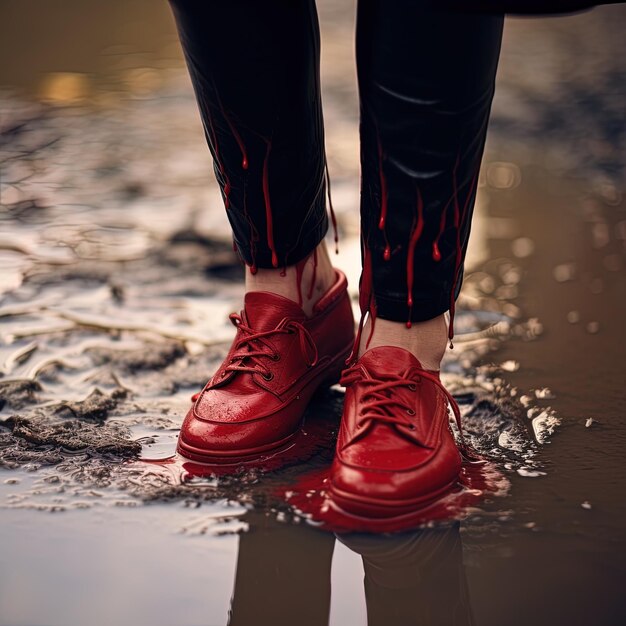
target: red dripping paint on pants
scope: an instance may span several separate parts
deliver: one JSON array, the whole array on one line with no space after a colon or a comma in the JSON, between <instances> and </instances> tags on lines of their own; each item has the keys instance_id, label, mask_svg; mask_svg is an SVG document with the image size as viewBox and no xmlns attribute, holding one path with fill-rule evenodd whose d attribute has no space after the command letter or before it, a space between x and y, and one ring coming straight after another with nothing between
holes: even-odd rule
<instances>
[{"instance_id":1,"label":"red dripping paint on pants","mask_svg":"<svg viewBox=\"0 0 626 626\"><path fill-rule=\"evenodd\" d=\"M417 207L417 217L411 233L407 253L407 302L409 309L409 316L406 324L407 328L411 328L412 324L411 318L412 316L413 298L412 294L414 275L414 258L415 248L419 240L423 230L424 225L423 212L423 200L419 188L416 189L417 195L416 205Z\"/></svg>"},{"instance_id":2,"label":"red dripping paint on pants","mask_svg":"<svg viewBox=\"0 0 626 626\"><path fill-rule=\"evenodd\" d=\"M387 193L387 185L383 170L383 151L379 135L377 138L379 165L379 177L381 197L381 201L380 214L378 226L379 230L384 230L385 228L388 204Z\"/></svg>"},{"instance_id":3,"label":"red dripping paint on pants","mask_svg":"<svg viewBox=\"0 0 626 626\"><path fill-rule=\"evenodd\" d=\"M214 92L221 112L229 127L239 147L242 154L242 168L246 171L248 168L248 161L246 148L241 136L234 125L229 116L226 112L221 100L218 89L214 88Z\"/></svg>"},{"instance_id":4,"label":"red dripping paint on pants","mask_svg":"<svg viewBox=\"0 0 626 626\"><path fill-rule=\"evenodd\" d=\"M216 133L214 128L212 118L207 110L208 128L210 138L212 142L215 154L215 160L217 163L220 173L223 178L224 182L223 188L225 209L228 209L230 205L229 195L231 188L229 181L222 162L220 156L219 146Z\"/></svg>"},{"instance_id":5,"label":"red dripping paint on pants","mask_svg":"<svg viewBox=\"0 0 626 626\"><path fill-rule=\"evenodd\" d=\"M295 264L296 271L296 280L298 296L298 305L302 306L303 302L302 291L302 282L304 270L308 257L306 257Z\"/></svg>"},{"instance_id":6,"label":"red dripping paint on pants","mask_svg":"<svg viewBox=\"0 0 626 626\"><path fill-rule=\"evenodd\" d=\"M379 135L377 133L377 139L379 166L379 177L381 198L380 215L378 225L379 230L383 231L385 242L385 247L383 257L385 261L389 261L391 257L391 252L385 229L388 209L388 194L386 177L385 177L383 169L383 163L384 155Z\"/></svg>"},{"instance_id":7,"label":"red dripping paint on pants","mask_svg":"<svg viewBox=\"0 0 626 626\"><path fill-rule=\"evenodd\" d=\"M366 350L369 345L374 331L376 316L376 307L373 295L373 277L371 257L371 253L367 244L363 241L363 267L359 287L359 304L361 312L359 323L352 351L345 364L348 364L354 361L358 356L366 316L369 315L370 327L370 332L366 344Z\"/></svg>"},{"instance_id":8,"label":"red dripping paint on pants","mask_svg":"<svg viewBox=\"0 0 626 626\"><path fill-rule=\"evenodd\" d=\"M452 341L454 334L455 300L455 290L457 278L457 273L460 262L460 258L462 253L460 245L460 211L458 199L458 193L457 172L460 161L460 149L452 172L453 198L453 205L454 213L453 224L456 234L456 240L455 263L453 279L450 297L448 338L450 342L450 349L454 347Z\"/></svg>"},{"instance_id":9,"label":"red dripping paint on pants","mask_svg":"<svg viewBox=\"0 0 626 626\"><path fill-rule=\"evenodd\" d=\"M337 223L335 214L332 202L331 194L331 190L330 179L327 160L325 163L325 171L326 187L330 214L334 235L335 249L335 253L338 254L339 253L338 242L339 241L338 234Z\"/></svg>"},{"instance_id":10,"label":"red dripping paint on pants","mask_svg":"<svg viewBox=\"0 0 626 626\"><path fill-rule=\"evenodd\" d=\"M455 193L454 217L456 232L456 251L454 275L450 298L450 318L448 336L450 343L450 348L453 348L452 340L454 336L455 296L460 270L462 255L461 236L460 229L465 220L470 201L475 191L478 179L479 165L476 169L468 190L465 200L462 212L461 213L458 201L456 174L456 166L455 168L453 184Z\"/></svg>"},{"instance_id":11,"label":"red dripping paint on pants","mask_svg":"<svg viewBox=\"0 0 626 626\"><path fill-rule=\"evenodd\" d=\"M278 267L278 260L274 244L273 231L273 223L271 206L269 188L269 175L268 171L269 163L269 157L271 149L271 141L267 139L267 148L263 166L263 170L262 183L266 214L267 238L268 247L270 248L272 257L272 265L274 268Z\"/></svg>"},{"instance_id":12,"label":"red dripping paint on pants","mask_svg":"<svg viewBox=\"0 0 626 626\"><path fill-rule=\"evenodd\" d=\"M247 170L249 165L248 160L246 149L242 139L240 135L225 112L223 110L224 116L235 139L241 151L242 155L242 169Z\"/></svg>"},{"instance_id":13,"label":"red dripping paint on pants","mask_svg":"<svg viewBox=\"0 0 626 626\"><path fill-rule=\"evenodd\" d=\"M317 267L318 265L317 246L313 252L313 271L310 285L309 290L307 294L307 300L311 300L313 293L316 280Z\"/></svg>"},{"instance_id":14,"label":"red dripping paint on pants","mask_svg":"<svg viewBox=\"0 0 626 626\"><path fill-rule=\"evenodd\" d=\"M438 234L437 235L432 245L432 257L434 261L439 262L442 257L439 247L439 241L445 229L446 223L446 217L448 208L452 200L452 197L446 204L443 209L441 214Z\"/></svg>"}]
</instances>

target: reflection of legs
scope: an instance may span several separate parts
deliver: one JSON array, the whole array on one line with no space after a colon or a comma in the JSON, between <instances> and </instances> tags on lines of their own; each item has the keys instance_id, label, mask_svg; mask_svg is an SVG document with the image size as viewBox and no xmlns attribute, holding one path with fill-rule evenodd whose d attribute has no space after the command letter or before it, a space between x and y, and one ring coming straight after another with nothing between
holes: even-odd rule
<instances>
[{"instance_id":1,"label":"reflection of legs","mask_svg":"<svg viewBox=\"0 0 626 626\"><path fill-rule=\"evenodd\" d=\"M241 534L236 579L229 626L327 626L330 607L330 574L334 540L334 535L320 532L306 526L291 526L274 522L262 515L255 515L248 533Z\"/></svg>"},{"instance_id":2,"label":"reflection of legs","mask_svg":"<svg viewBox=\"0 0 626 626\"><path fill-rule=\"evenodd\" d=\"M469 626L473 622L465 574L462 561L462 545L459 533L459 526L456 524L448 529L429 530L387 537L378 537L362 535L339 537L340 541L352 550L362 555L365 573L364 581L368 616L368 626L419 626Z\"/></svg>"},{"instance_id":3,"label":"reflection of legs","mask_svg":"<svg viewBox=\"0 0 626 626\"><path fill-rule=\"evenodd\" d=\"M397 322L403 341L395 345L419 347L415 339L426 321L439 318L439 322L428 328L437 334L436 342L420 358L428 360L434 350L442 358L446 330L442 314L452 308L462 280L462 269L492 97L502 30L502 17L448 13L427 10L419 0L368 0L359 3L357 29L357 59L361 105L362 179L361 211L366 270L371 269L371 284L365 271L363 305L372 307L381 319ZM375 330L371 345L381 344ZM411 332L403 325L412 322ZM390 326L382 322L380 329Z\"/></svg>"}]
</instances>

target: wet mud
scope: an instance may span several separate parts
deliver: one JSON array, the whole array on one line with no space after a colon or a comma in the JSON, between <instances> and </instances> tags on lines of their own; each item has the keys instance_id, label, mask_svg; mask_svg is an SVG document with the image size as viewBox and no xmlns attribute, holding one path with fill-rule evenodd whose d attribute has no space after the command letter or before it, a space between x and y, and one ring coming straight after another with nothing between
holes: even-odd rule
<instances>
[{"instance_id":1,"label":"wet mud","mask_svg":"<svg viewBox=\"0 0 626 626\"><path fill-rule=\"evenodd\" d=\"M305 624L418 623L451 623L450 606L459 624L619 624L626 618L619 588L625 560L623 371L626 215L623 191L625 124L623 114L623 7L609 7L571 18L512 21L507 28L489 141L478 186L478 200L463 290L456 313L454 349L446 355L442 378L461 406L465 436L488 462L478 468L466 466L453 493L412 518L406 528L370 527L329 508L324 488L341 414L342 390L336 387L319 394L308 410L302 431L291 448L252 466L206 467L175 455L177 433L191 400L226 354L233 331L227 315L241 306L243 268L235 255L189 85L175 47L166 6L154 19L156 45L138 57L127 49L110 54L122 65L43 68L50 73L37 83L24 55L23 84L16 73L4 73L0 102L0 511L3 521L0 623ZM352 4L320 2L325 40L323 64L328 151L341 249L336 263L348 273L356 312L358 268L358 148L351 48ZM82 585L83 600L62 604L67 585ZM128 15L140 15L141 2L127 5ZM27 601L28 594L41 598L37 608ZM102 589L119 602L104 602Z\"/></svg>"}]
</instances>

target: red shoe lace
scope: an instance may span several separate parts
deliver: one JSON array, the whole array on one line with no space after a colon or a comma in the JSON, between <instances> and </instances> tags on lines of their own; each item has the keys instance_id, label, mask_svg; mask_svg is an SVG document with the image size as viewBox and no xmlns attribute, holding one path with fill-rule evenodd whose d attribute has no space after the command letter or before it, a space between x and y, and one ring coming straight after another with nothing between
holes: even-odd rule
<instances>
[{"instance_id":1,"label":"red shoe lace","mask_svg":"<svg viewBox=\"0 0 626 626\"><path fill-rule=\"evenodd\" d=\"M273 373L267 366L267 362L263 360L268 358L275 362L280 360L280 355L265 339L278 334L298 334L301 352L304 356L308 367L316 366L318 359L318 353L315 343L308 330L299 322L292 320L288 320L280 324L275 329L258 332L244 323L242 318L238 313L233 313L228 317L238 330L239 338L235 340L233 352L229 364L222 370L222 377L225 377L227 372L247 372L253 374L260 374L267 382L273 379ZM201 392L192 395L192 402L196 401L201 394Z\"/></svg>"},{"instance_id":2,"label":"red shoe lace","mask_svg":"<svg viewBox=\"0 0 626 626\"><path fill-rule=\"evenodd\" d=\"M353 384L361 384L369 386L369 390L362 396L362 408L360 413L357 417L357 428L361 429L373 422L380 422L405 426L412 430L416 428L410 418L417 414L413 408L389 392L394 388L407 387L412 391L416 391L416 385L422 378L435 384L443 393L452 409L459 434L460 442L459 450L468 461L483 461L465 440L462 429L461 413L457 403L453 396L443 385L436 375L422 369L411 368L402 376L390 373L382 379L364 377L361 367L357 364L343 371L340 383L345 386ZM393 413L394 406L404 410L400 413Z\"/></svg>"}]
</instances>

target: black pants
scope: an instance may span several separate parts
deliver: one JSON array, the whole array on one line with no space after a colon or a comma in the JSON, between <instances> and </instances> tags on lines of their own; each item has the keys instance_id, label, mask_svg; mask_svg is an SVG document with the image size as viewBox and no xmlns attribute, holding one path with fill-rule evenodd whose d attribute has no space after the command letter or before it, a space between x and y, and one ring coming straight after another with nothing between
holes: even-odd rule
<instances>
[{"instance_id":1,"label":"black pants","mask_svg":"<svg viewBox=\"0 0 626 626\"><path fill-rule=\"evenodd\" d=\"M452 309L461 284L463 265L492 98L503 24L502 16L431 11L419 0L361 0L358 5L356 45L360 101L362 246L364 267L361 283L361 308L391 321L423 321ZM235 242L241 257L252 269L291 266L309 255L325 236L328 228L325 195L327 183L319 72L320 35L314 0L170 0L172 5Z\"/></svg>"}]
</instances>

